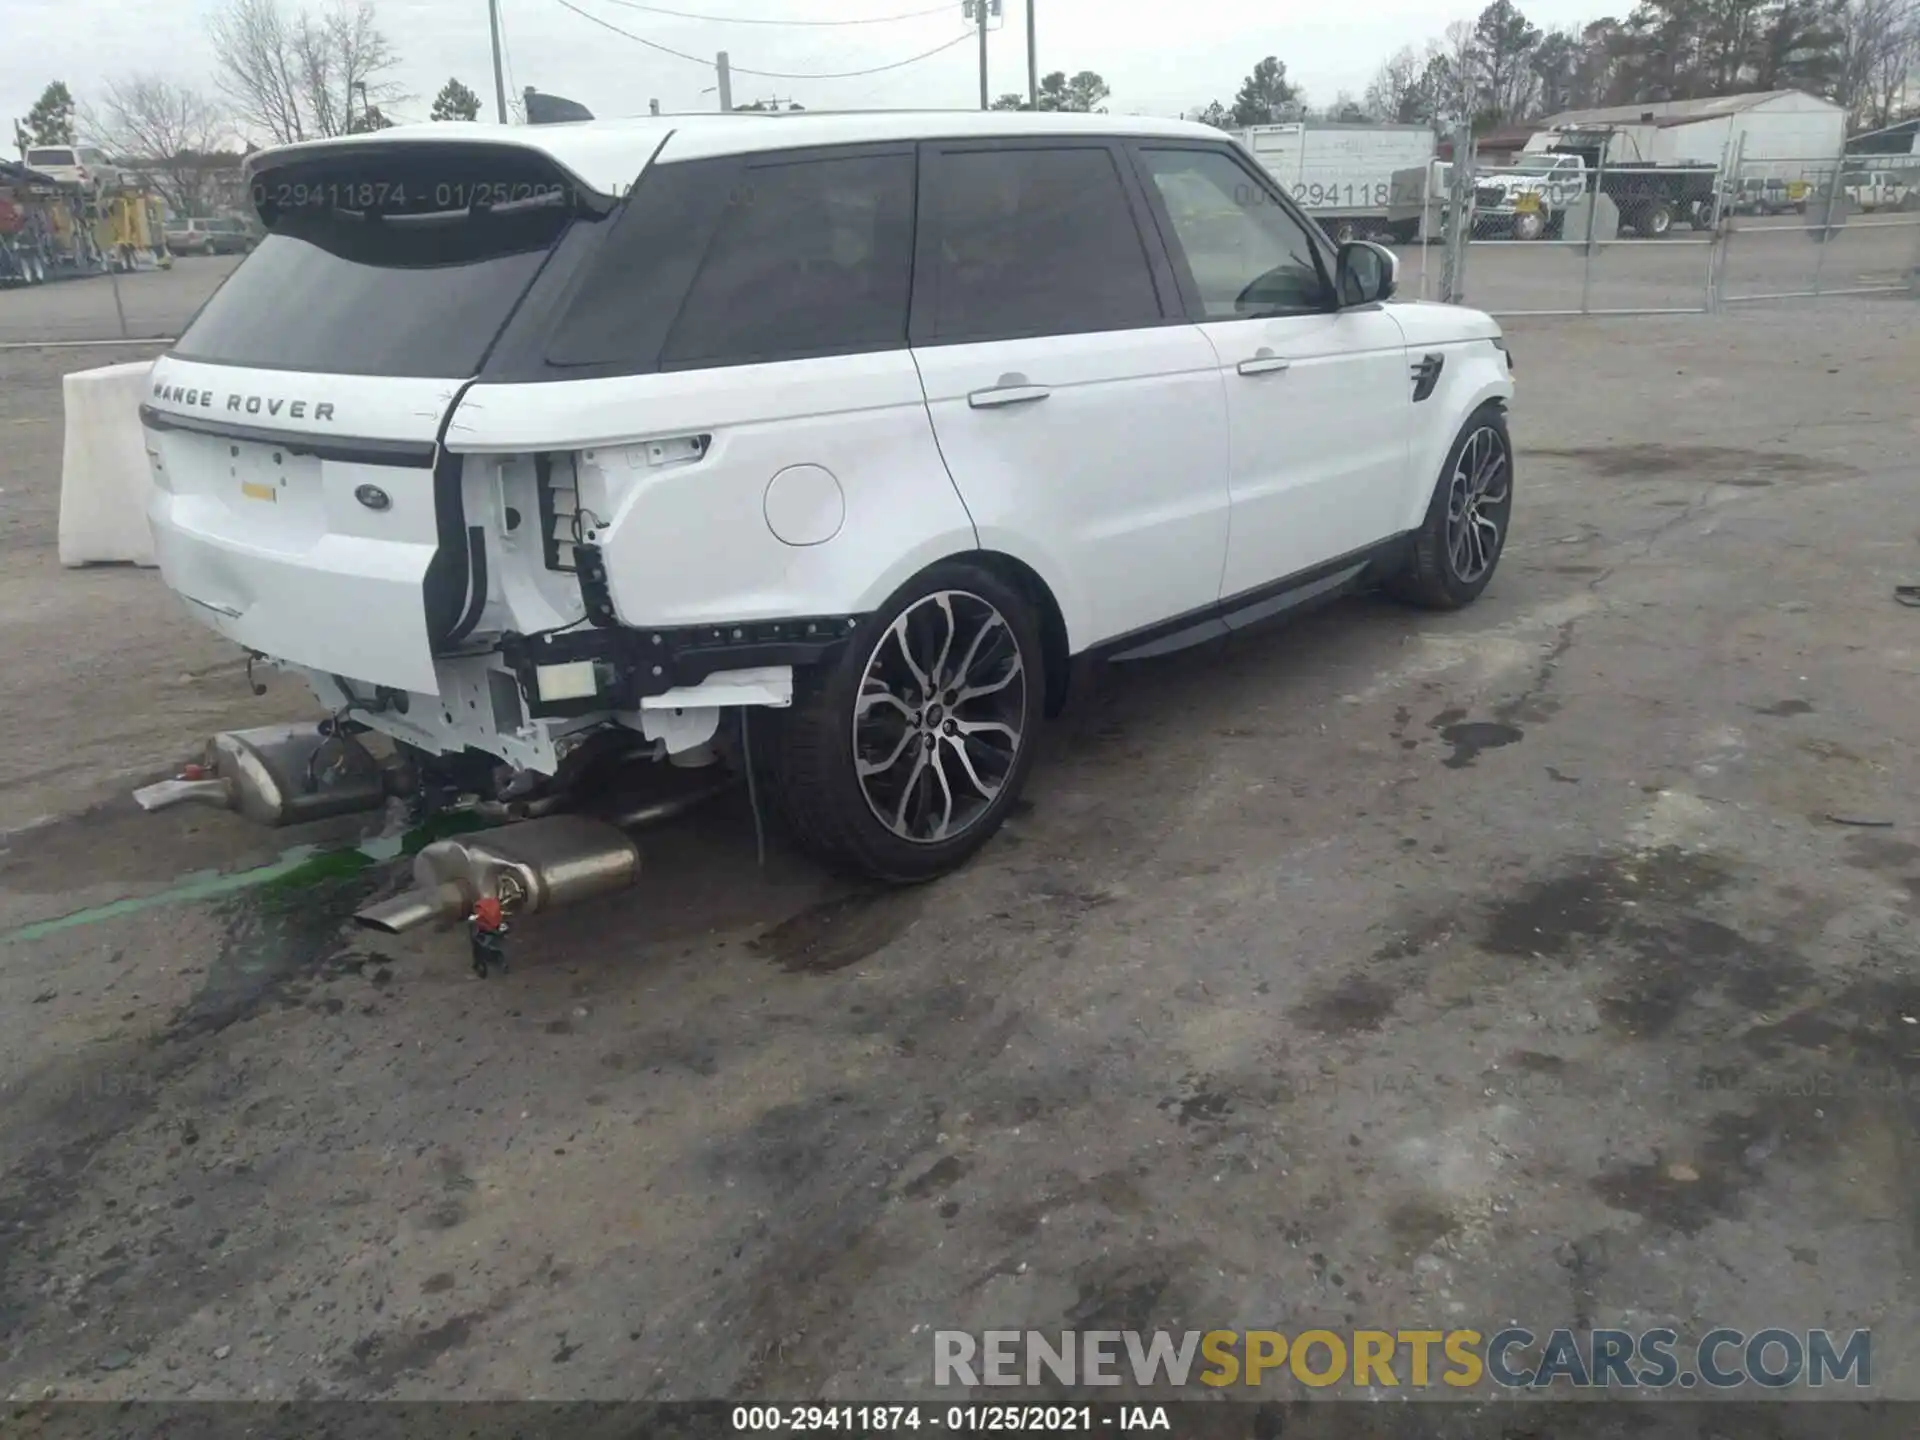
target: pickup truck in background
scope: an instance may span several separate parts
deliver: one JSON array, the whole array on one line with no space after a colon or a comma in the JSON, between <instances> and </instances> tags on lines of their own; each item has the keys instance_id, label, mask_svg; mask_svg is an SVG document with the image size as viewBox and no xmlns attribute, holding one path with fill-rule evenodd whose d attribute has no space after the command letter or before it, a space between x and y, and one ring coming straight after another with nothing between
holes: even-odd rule
<instances>
[{"instance_id":1,"label":"pickup truck in background","mask_svg":"<svg viewBox=\"0 0 1920 1440\"><path fill-rule=\"evenodd\" d=\"M1524 154L1516 167L1476 177L1476 197L1482 230L1505 223L1515 239L1561 238L1566 212L1573 202L1597 186L1617 207L1621 232L1662 239L1679 223L1696 230L1711 229L1717 212L1718 170L1714 165L1692 163L1599 165L1601 144L1571 142Z\"/></svg>"},{"instance_id":2,"label":"pickup truck in background","mask_svg":"<svg viewBox=\"0 0 1920 1440\"><path fill-rule=\"evenodd\" d=\"M1815 187L1806 180L1749 176L1741 180L1729 190L1725 205L1727 212L1737 215L1772 216L1806 212L1809 196Z\"/></svg>"},{"instance_id":3,"label":"pickup truck in background","mask_svg":"<svg viewBox=\"0 0 1920 1440\"><path fill-rule=\"evenodd\" d=\"M1842 177L1841 192L1862 212L1915 208L1920 205L1920 191L1916 191L1912 177L1893 171L1849 172Z\"/></svg>"}]
</instances>

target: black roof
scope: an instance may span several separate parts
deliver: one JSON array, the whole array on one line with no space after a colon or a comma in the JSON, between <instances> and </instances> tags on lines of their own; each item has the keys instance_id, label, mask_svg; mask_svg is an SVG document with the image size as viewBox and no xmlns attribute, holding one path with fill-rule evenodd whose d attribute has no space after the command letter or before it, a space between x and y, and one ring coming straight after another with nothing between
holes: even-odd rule
<instances>
[{"instance_id":1,"label":"black roof","mask_svg":"<svg viewBox=\"0 0 1920 1440\"><path fill-rule=\"evenodd\" d=\"M1884 128L1851 137L1846 144L1847 152L1854 154L1881 155L1903 155L1916 153L1916 142L1920 140L1920 116Z\"/></svg>"}]
</instances>

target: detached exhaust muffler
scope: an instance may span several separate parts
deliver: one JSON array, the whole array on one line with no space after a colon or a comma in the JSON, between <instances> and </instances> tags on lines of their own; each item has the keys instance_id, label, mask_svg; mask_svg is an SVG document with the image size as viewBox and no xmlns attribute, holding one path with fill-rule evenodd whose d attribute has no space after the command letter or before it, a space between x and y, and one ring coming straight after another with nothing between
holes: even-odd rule
<instances>
[{"instance_id":1,"label":"detached exhaust muffler","mask_svg":"<svg viewBox=\"0 0 1920 1440\"><path fill-rule=\"evenodd\" d=\"M218 733L208 742L203 761L174 778L135 790L134 799L144 810L155 811L188 802L231 810L261 825L279 827L382 807L387 795L379 763L354 735L326 734L318 722L309 721Z\"/></svg>"},{"instance_id":2,"label":"detached exhaust muffler","mask_svg":"<svg viewBox=\"0 0 1920 1440\"><path fill-rule=\"evenodd\" d=\"M414 857L414 887L400 895L362 909L353 917L360 925L394 935L429 925L451 926L465 921L476 925L476 968L481 969L479 935L503 932L506 918L551 910L629 888L638 878L641 852L633 840L614 825L582 815L560 813L432 842Z\"/></svg>"}]
</instances>

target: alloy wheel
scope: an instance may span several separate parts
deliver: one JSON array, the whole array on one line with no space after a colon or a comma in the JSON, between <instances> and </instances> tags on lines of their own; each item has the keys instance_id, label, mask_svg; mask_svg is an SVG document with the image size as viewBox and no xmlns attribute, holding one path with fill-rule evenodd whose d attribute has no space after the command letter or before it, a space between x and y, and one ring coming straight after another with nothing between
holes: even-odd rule
<instances>
[{"instance_id":1,"label":"alloy wheel","mask_svg":"<svg viewBox=\"0 0 1920 1440\"><path fill-rule=\"evenodd\" d=\"M1027 707L1026 668L1014 630L995 606L969 591L941 590L914 601L884 630L869 657L854 707L853 745L856 776L871 811L895 835L919 845L958 839L987 815L1011 774L1024 746Z\"/></svg>"},{"instance_id":2,"label":"alloy wheel","mask_svg":"<svg viewBox=\"0 0 1920 1440\"><path fill-rule=\"evenodd\" d=\"M1477 581L1495 564L1502 542L1500 509L1510 497L1510 469L1506 440L1496 427L1484 425L1471 432L1462 448L1449 481L1447 535L1449 562L1456 579L1466 585Z\"/></svg>"}]
</instances>

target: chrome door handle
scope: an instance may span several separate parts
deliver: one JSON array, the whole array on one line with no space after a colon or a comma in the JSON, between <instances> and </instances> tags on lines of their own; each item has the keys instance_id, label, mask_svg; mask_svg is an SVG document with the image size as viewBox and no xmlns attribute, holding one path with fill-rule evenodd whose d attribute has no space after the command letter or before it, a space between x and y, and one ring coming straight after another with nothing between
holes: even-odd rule
<instances>
[{"instance_id":1,"label":"chrome door handle","mask_svg":"<svg viewBox=\"0 0 1920 1440\"><path fill-rule=\"evenodd\" d=\"M1268 351L1264 351L1238 363L1237 370L1240 375L1255 375L1269 373L1284 372L1291 367L1291 360L1275 355Z\"/></svg>"},{"instance_id":2,"label":"chrome door handle","mask_svg":"<svg viewBox=\"0 0 1920 1440\"><path fill-rule=\"evenodd\" d=\"M968 402L971 408L989 408L1029 403L1045 399L1050 393L1049 386L1030 384L1023 374L1005 374L1000 377L996 385L969 393Z\"/></svg>"}]
</instances>

